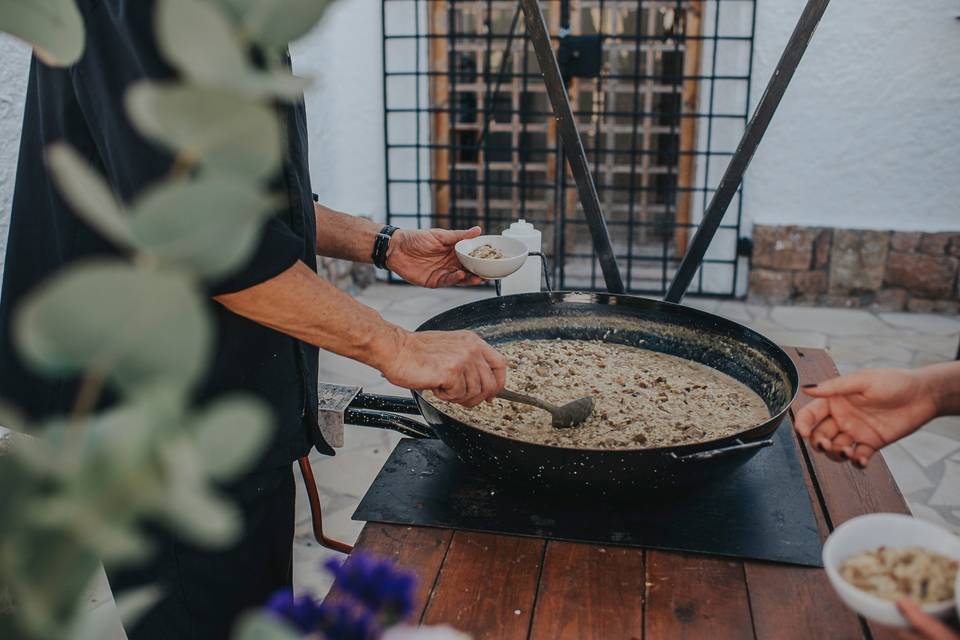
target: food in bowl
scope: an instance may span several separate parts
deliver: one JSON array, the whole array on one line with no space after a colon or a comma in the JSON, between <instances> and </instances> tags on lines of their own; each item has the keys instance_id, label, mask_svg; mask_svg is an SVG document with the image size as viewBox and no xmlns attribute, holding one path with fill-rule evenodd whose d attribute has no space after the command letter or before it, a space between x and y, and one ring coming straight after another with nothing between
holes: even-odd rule
<instances>
[{"instance_id":1,"label":"food in bowl","mask_svg":"<svg viewBox=\"0 0 960 640\"><path fill-rule=\"evenodd\" d=\"M468 255L475 258L484 259L491 259L500 260L506 257L502 251L488 244L483 244L470 251Z\"/></svg>"},{"instance_id":2,"label":"food in bowl","mask_svg":"<svg viewBox=\"0 0 960 640\"><path fill-rule=\"evenodd\" d=\"M921 547L911 546L895 548L882 546L846 559L839 567L840 575L849 583L859 589L884 600L894 601L902 597L906 597L922 604L928 604L952 601L955 596L954 587L960 562L941 554L929 551Z\"/></svg>"},{"instance_id":3,"label":"food in bowl","mask_svg":"<svg viewBox=\"0 0 960 640\"><path fill-rule=\"evenodd\" d=\"M766 404L756 393L732 377L699 363L646 349L600 341L578 340L521 340L496 346L508 361L507 387L559 404L588 394L595 398L595 410L588 420L576 428L557 429L552 426L550 415L540 409L498 399L470 409L430 397L430 401L452 417L490 432L533 443L580 448L619 449L637 449L690 444L725 437L762 423L771 417Z\"/></svg>"}]
</instances>

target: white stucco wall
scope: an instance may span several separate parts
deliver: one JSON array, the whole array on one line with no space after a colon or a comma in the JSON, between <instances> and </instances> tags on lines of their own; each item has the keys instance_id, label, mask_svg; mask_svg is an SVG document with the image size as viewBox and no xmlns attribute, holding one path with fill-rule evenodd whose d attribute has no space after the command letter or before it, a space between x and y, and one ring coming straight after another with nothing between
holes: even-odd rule
<instances>
[{"instance_id":1,"label":"white stucco wall","mask_svg":"<svg viewBox=\"0 0 960 640\"><path fill-rule=\"evenodd\" d=\"M749 219L759 223L824 225L837 227L936 231L960 229L960 77L957 70L960 63L960 4L953 0L873 0L869 2L832 1L749 169L744 204ZM771 73L805 2L801 0L759 0L754 57L754 105Z\"/></svg>"},{"instance_id":2,"label":"white stucco wall","mask_svg":"<svg viewBox=\"0 0 960 640\"><path fill-rule=\"evenodd\" d=\"M316 29L291 48L296 73L314 78L314 84L306 95L309 126L311 177L314 190L325 204L334 208L383 220L385 212L381 24L381 3L375 0L337 0Z\"/></svg>"}]
</instances>

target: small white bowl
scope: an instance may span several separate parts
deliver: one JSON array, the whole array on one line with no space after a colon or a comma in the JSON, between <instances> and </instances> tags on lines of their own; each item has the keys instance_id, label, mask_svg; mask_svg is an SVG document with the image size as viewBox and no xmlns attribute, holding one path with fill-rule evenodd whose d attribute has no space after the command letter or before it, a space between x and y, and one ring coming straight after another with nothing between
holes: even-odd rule
<instances>
[{"instance_id":1,"label":"small white bowl","mask_svg":"<svg viewBox=\"0 0 960 640\"><path fill-rule=\"evenodd\" d=\"M497 235L485 235L474 238L462 240L456 243L455 250L458 257L465 269L485 279L498 279L503 278L515 272L522 267L528 256L529 250L523 242L514 238ZM501 259L478 258L468 255L472 251L485 243L501 251L505 256Z\"/></svg>"},{"instance_id":2,"label":"small white bowl","mask_svg":"<svg viewBox=\"0 0 960 640\"><path fill-rule=\"evenodd\" d=\"M950 531L929 522L901 514L881 513L856 517L836 528L826 541L822 551L822 559L830 582L842 600L850 607L863 616L879 623L896 627L910 626L899 612L894 602L887 601L862 591L846 581L840 574L839 569L843 562L852 556L881 547L899 547L914 546L960 560L960 539ZM948 601L943 603L921 605L925 612L944 619L954 610L956 602Z\"/></svg>"}]
</instances>

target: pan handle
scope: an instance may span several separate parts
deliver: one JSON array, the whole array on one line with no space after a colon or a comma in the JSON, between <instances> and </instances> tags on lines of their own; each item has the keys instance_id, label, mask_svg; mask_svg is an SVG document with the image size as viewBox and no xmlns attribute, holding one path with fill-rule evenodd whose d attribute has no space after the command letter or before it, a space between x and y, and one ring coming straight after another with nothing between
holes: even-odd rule
<instances>
[{"instance_id":1,"label":"pan handle","mask_svg":"<svg viewBox=\"0 0 960 640\"><path fill-rule=\"evenodd\" d=\"M370 427L393 430L409 437L420 439L436 438L435 433L426 425L410 418L385 411L380 411L369 409L347 408L344 413L344 423L356 426Z\"/></svg>"},{"instance_id":2,"label":"pan handle","mask_svg":"<svg viewBox=\"0 0 960 640\"><path fill-rule=\"evenodd\" d=\"M709 450L682 455L671 452L670 456L675 460L682 462L706 460L736 452L746 450L763 448L773 445L773 439L766 439L744 443L740 440L735 440L736 444Z\"/></svg>"}]
</instances>

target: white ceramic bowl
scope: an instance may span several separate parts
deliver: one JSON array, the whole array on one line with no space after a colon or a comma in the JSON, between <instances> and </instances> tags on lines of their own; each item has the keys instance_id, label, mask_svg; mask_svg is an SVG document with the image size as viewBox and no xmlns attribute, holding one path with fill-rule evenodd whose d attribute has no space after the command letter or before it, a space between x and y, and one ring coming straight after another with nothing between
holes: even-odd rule
<instances>
[{"instance_id":1,"label":"white ceramic bowl","mask_svg":"<svg viewBox=\"0 0 960 640\"><path fill-rule=\"evenodd\" d=\"M839 572L840 565L850 557L882 546L889 547L916 546L960 560L960 539L948 530L923 520L900 514L882 513L866 515L854 518L838 527L827 539L823 547L822 558L830 582L842 600L850 607L865 617L880 623L897 627L905 627L909 625L898 611L895 603L878 598L855 587L842 578ZM928 614L943 618L950 614L956 604L952 600L942 603L922 605Z\"/></svg>"},{"instance_id":2,"label":"white ceramic bowl","mask_svg":"<svg viewBox=\"0 0 960 640\"><path fill-rule=\"evenodd\" d=\"M514 238L497 235L485 235L474 238L462 240L455 244L455 251L461 263L465 269L485 279L499 279L507 276L515 272L522 267L528 256L529 250L523 242ZM504 258L500 259L477 258L468 255L472 251L485 243L503 252Z\"/></svg>"}]
</instances>

